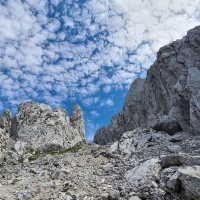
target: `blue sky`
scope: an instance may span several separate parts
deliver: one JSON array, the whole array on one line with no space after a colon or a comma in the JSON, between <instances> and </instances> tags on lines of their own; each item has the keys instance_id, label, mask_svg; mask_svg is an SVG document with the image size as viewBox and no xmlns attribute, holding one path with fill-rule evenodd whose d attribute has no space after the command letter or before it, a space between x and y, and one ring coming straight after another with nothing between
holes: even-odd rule
<instances>
[{"instance_id":1,"label":"blue sky","mask_svg":"<svg viewBox=\"0 0 200 200\"><path fill-rule=\"evenodd\" d=\"M138 77L145 78L147 70L155 60L156 54L160 47L174 40L182 38L188 30L200 24L200 0L167 0L163 1L157 0L55 0L1 0L0 9L0 113L9 108L15 115L19 103L31 100L48 104L53 108L60 107L65 108L70 115L72 106L77 103L83 108L86 125L86 138L91 141L96 130L103 125L108 125L112 116L122 108L125 96L132 81Z\"/></svg>"}]
</instances>

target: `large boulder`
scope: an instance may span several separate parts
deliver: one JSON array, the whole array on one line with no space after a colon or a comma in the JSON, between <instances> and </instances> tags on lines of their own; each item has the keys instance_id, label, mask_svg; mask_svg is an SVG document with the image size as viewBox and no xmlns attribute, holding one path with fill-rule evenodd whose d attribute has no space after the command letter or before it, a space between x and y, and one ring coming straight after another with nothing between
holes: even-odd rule
<instances>
[{"instance_id":1,"label":"large boulder","mask_svg":"<svg viewBox=\"0 0 200 200\"><path fill-rule=\"evenodd\" d=\"M83 114L80 107L76 104L72 110L72 114L70 119L67 113L64 109L58 108L53 111L51 107L47 105L40 103L28 102L19 105L18 112L12 120L12 125L10 135L12 138L18 141L22 141L26 143L28 147L34 150L42 151L46 152L59 150L68 148L72 147L85 139L85 134Z\"/></svg>"},{"instance_id":2,"label":"large boulder","mask_svg":"<svg viewBox=\"0 0 200 200\"><path fill-rule=\"evenodd\" d=\"M0 162L2 162L4 158L4 154L3 154L6 149L7 144L9 140L9 133L11 126L11 122L12 116L10 111L9 110L5 110L1 116L0 114Z\"/></svg>"},{"instance_id":3,"label":"large boulder","mask_svg":"<svg viewBox=\"0 0 200 200\"><path fill-rule=\"evenodd\" d=\"M194 156L193 154L193 156L189 154L180 153L178 154L173 154L165 155L161 157L161 164L163 168L175 165L179 166L182 165L192 165L190 166L196 165L200 165L200 156Z\"/></svg>"},{"instance_id":4,"label":"large boulder","mask_svg":"<svg viewBox=\"0 0 200 200\"><path fill-rule=\"evenodd\" d=\"M199 58L200 50L200 26L188 31L187 35L182 39L171 43L163 47L158 51L156 60L148 71L146 80L136 79L132 84L126 97L123 109L113 118L108 126L97 131L93 142L100 144L105 144L106 142L117 141L122 135L125 132L133 130L138 127L146 128L151 127L155 128L157 130L165 131L172 135L179 131L191 131L196 133L200 133L200 56ZM150 125L152 121L152 116L157 116L157 115L161 116L157 123L152 126Z\"/></svg>"},{"instance_id":5,"label":"large boulder","mask_svg":"<svg viewBox=\"0 0 200 200\"><path fill-rule=\"evenodd\" d=\"M190 167L189 166L183 169L179 169L178 171L179 175L178 178L180 179L181 183L182 186L185 191L186 195L189 198L187 199L199 200L200 198L200 166L196 166Z\"/></svg>"},{"instance_id":6,"label":"large boulder","mask_svg":"<svg viewBox=\"0 0 200 200\"><path fill-rule=\"evenodd\" d=\"M161 169L160 160L156 158L151 158L151 159L137 165L132 169L126 172L125 174L125 178L130 182L137 187L139 185L143 185L148 184L154 180L158 173Z\"/></svg>"},{"instance_id":7,"label":"large boulder","mask_svg":"<svg viewBox=\"0 0 200 200\"><path fill-rule=\"evenodd\" d=\"M166 133L162 132L158 132L152 129L146 129L138 128L134 130L124 133L121 139L118 141L112 144L110 148L107 153L108 154L114 154L118 152L120 152L124 154L128 154L130 155L135 152L138 151L143 150L147 150L160 145L165 144L170 141L170 136Z\"/></svg>"}]
</instances>

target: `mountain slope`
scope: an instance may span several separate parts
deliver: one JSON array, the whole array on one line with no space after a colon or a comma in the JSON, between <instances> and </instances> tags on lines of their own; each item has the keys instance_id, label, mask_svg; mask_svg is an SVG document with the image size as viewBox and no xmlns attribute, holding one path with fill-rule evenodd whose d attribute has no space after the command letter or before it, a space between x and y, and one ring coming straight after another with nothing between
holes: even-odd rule
<instances>
[{"instance_id":1,"label":"mountain slope","mask_svg":"<svg viewBox=\"0 0 200 200\"><path fill-rule=\"evenodd\" d=\"M200 26L193 29L188 31L187 35L182 39L171 43L161 48L157 54L157 58L155 62L148 71L146 80L136 79L132 84L126 97L122 111L113 117L108 127L103 127L97 131L94 138L94 142L100 144L106 144L118 140L124 132L132 130L138 127L146 128L151 127L173 134L179 131L191 131L199 134L200 126L200 55ZM171 127L167 129L166 127Z\"/></svg>"}]
</instances>

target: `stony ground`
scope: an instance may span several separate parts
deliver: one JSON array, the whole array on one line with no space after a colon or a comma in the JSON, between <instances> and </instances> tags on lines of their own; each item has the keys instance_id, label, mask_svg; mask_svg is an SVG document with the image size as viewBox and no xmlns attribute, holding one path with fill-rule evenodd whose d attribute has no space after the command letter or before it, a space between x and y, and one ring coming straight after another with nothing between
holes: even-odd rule
<instances>
[{"instance_id":1,"label":"stony ground","mask_svg":"<svg viewBox=\"0 0 200 200\"><path fill-rule=\"evenodd\" d=\"M6 156L7 161L0 164L0 200L27 200L34 199L49 200L53 199L72 200L78 199L83 200L113 200L137 200L141 199L170 200L190 200L190 198L184 196L188 187L192 185L180 185L177 173L183 177L188 174L180 170L187 170L190 166L189 172L195 172L190 174L192 178L195 173L195 181L192 180L193 188L197 188L197 191L192 191L193 199L198 200L199 198L198 184L200 183L200 136L181 133L174 136L169 136L165 133L153 131L139 130L129 132L123 136L121 140L111 145L102 146L86 142L75 154L71 152L52 155L46 155L35 160L19 162L8 157L13 152L9 150Z\"/></svg>"},{"instance_id":2,"label":"stony ground","mask_svg":"<svg viewBox=\"0 0 200 200\"><path fill-rule=\"evenodd\" d=\"M53 155L55 156L48 155L35 161L24 163L19 163L15 165L8 165L4 163L1 165L0 172L0 199L54 199L107 199L109 195L115 199L120 197L120 186L124 185L123 174L128 168L124 162L117 162L113 159L105 157L105 153L109 146L103 146L101 147L97 145L87 143L84 147L76 153L68 153L60 155ZM122 191L121 196L127 196ZM119 167L123 165L123 169Z\"/></svg>"}]
</instances>

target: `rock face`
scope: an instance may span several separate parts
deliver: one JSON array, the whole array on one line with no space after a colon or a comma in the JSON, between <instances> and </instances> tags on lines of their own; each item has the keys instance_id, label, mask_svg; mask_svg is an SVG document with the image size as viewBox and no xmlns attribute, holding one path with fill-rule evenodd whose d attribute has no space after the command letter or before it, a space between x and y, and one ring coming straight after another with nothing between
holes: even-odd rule
<instances>
[{"instance_id":1,"label":"rock face","mask_svg":"<svg viewBox=\"0 0 200 200\"><path fill-rule=\"evenodd\" d=\"M70 118L70 122L71 126L78 130L78 131L82 137L83 138L85 138L85 129L84 122L83 113L80 107L78 106L80 105L75 104L72 110L72 112Z\"/></svg>"},{"instance_id":2,"label":"rock face","mask_svg":"<svg viewBox=\"0 0 200 200\"><path fill-rule=\"evenodd\" d=\"M9 110L5 110L3 114L0 117L0 162L2 162L4 157L3 154L3 152L6 150L6 146L8 142L9 138L9 133L11 126L11 122L12 116L10 111Z\"/></svg>"},{"instance_id":3,"label":"rock face","mask_svg":"<svg viewBox=\"0 0 200 200\"><path fill-rule=\"evenodd\" d=\"M53 111L50 106L43 104L36 103L32 102L28 102L19 105L18 112L14 118L12 119L12 123L10 135L13 139L26 143L27 145L23 144L23 146L26 146L34 150L42 151L46 152L50 151L54 151L68 148L72 147L79 142L82 142L85 138L85 134L83 114L80 107L77 105L74 106L71 117L69 118L66 111L64 109L58 108ZM21 143L19 144L20 148L21 148Z\"/></svg>"},{"instance_id":4,"label":"rock face","mask_svg":"<svg viewBox=\"0 0 200 200\"><path fill-rule=\"evenodd\" d=\"M105 144L109 142L118 140L124 132L132 130L138 127L152 127L159 131L160 130L168 132L169 134L173 134L181 130L186 131L192 131L198 133L200 132L200 56L199 58L200 50L200 26L193 29L188 31L187 35L182 39L171 43L161 48L157 54L157 59L148 71L146 80L136 79L132 84L126 97L122 111L113 117L108 127L104 127L97 131L97 132L93 141L99 144ZM159 117L158 122L152 123L152 119L158 117Z\"/></svg>"}]
</instances>

